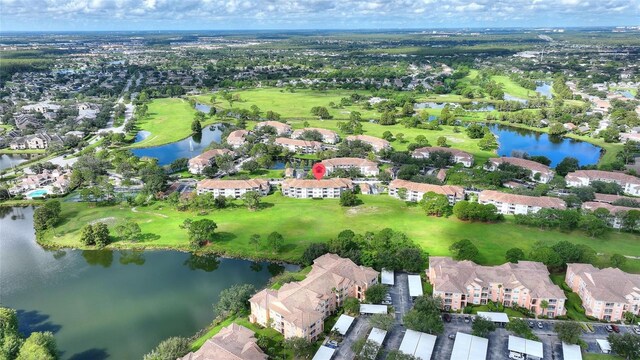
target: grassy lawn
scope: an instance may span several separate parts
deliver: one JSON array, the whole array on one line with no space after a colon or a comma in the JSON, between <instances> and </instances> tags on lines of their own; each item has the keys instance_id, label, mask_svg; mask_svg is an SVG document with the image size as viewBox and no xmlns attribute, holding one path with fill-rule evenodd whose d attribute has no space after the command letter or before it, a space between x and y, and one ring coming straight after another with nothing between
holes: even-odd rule
<instances>
[{"instance_id":1,"label":"grassy lawn","mask_svg":"<svg viewBox=\"0 0 640 360\"><path fill-rule=\"evenodd\" d=\"M503 85L503 89L505 93L510 95L524 99L531 98L535 98L537 94L535 90L530 90L523 87L511 80L508 76L497 75L490 78L498 83Z\"/></svg>"},{"instance_id":2,"label":"grassy lawn","mask_svg":"<svg viewBox=\"0 0 640 360\"><path fill-rule=\"evenodd\" d=\"M583 360L621 360L624 358L615 355L603 354L583 353Z\"/></svg>"},{"instance_id":3,"label":"grassy lawn","mask_svg":"<svg viewBox=\"0 0 640 360\"><path fill-rule=\"evenodd\" d=\"M426 217L418 206L410 205L386 195L361 195L363 204L353 208L340 207L337 199L290 199L277 193L264 198L261 210L249 211L238 203L235 207L222 210L214 210L203 216L188 212L179 212L161 203L146 207L138 207L134 213L128 206L93 207L85 203L63 203L63 221L44 238L43 243L54 246L82 248L79 238L81 228L86 224L99 221L112 225L121 220L130 219L136 221L142 229L143 239L136 243L117 241L110 248L169 248L189 250L186 232L178 226L188 217L196 220L204 217L212 219L218 224L216 239L202 250L238 257L297 261L308 244L315 242L325 242L347 228L359 233L390 228L404 232L432 255L450 255L449 246L460 239L470 239L480 250L479 262L483 264L500 264L505 262L504 252L511 247L520 247L527 252L536 241L551 244L564 240L591 246L595 251L609 255L615 253L640 256L637 235L613 232L606 239L593 239L580 232L564 233L556 231L546 231L515 225L511 218L499 224L468 223L452 218ZM285 242L280 253L273 252L264 242L267 236L275 230L283 235ZM248 240L253 233L262 235L263 244L257 249ZM630 259L626 264L638 262Z\"/></svg>"},{"instance_id":4,"label":"grassy lawn","mask_svg":"<svg viewBox=\"0 0 640 360\"><path fill-rule=\"evenodd\" d=\"M586 316L584 308L582 306L582 301L577 293L572 292L564 280L565 276L563 272L559 274L551 274L550 279L551 277L552 282L562 288L566 295L567 299L565 303L565 308L567 311L567 317L572 320L585 322L590 321Z\"/></svg>"},{"instance_id":5,"label":"grassy lawn","mask_svg":"<svg viewBox=\"0 0 640 360\"><path fill-rule=\"evenodd\" d=\"M0 154L44 154L46 150L42 149L19 149L15 150L8 148L4 148L6 149L0 149Z\"/></svg>"},{"instance_id":6,"label":"grassy lawn","mask_svg":"<svg viewBox=\"0 0 640 360\"><path fill-rule=\"evenodd\" d=\"M174 142L183 139L191 134L191 125L196 111L190 105L187 101L179 98L164 98L160 99L155 99L148 104L148 113L147 117L137 122L138 129L152 133L146 139L130 146L133 148L148 147L161 145ZM207 121L203 124L204 126L214 121Z\"/></svg>"}]
</instances>

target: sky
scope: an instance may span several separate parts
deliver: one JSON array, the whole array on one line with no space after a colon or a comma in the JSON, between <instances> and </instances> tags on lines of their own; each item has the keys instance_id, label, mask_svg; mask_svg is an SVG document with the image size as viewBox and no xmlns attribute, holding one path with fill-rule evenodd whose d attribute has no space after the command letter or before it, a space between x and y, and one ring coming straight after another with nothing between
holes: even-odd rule
<instances>
[{"instance_id":1,"label":"sky","mask_svg":"<svg viewBox=\"0 0 640 360\"><path fill-rule=\"evenodd\" d=\"M640 26L640 0L284 0L0 0L0 31L57 31L146 30L239 30L284 29L403 29L533 27Z\"/></svg>"}]
</instances>

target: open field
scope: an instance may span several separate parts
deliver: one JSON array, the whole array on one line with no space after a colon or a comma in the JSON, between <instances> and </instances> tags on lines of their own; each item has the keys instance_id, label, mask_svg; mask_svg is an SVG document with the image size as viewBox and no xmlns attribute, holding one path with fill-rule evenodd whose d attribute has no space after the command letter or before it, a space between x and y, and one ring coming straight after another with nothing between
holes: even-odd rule
<instances>
[{"instance_id":1,"label":"open field","mask_svg":"<svg viewBox=\"0 0 640 360\"><path fill-rule=\"evenodd\" d=\"M604 354L584 353L583 354L583 359L586 360L623 360L623 358L615 355Z\"/></svg>"},{"instance_id":2,"label":"open field","mask_svg":"<svg viewBox=\"0 0 640 360\"><path fill-rule=\"evenodd\" d=\"M497 75L490 78L498 83L503 85L503 89L505 93L513 96L525 99L530 98L534 98L537 94L535 90L530 90L523 87L513 81L507 76Z\"/></svg>"},{"instance_id":3,"label":"open field","mask_svg":"<svg viewBox=\"0 0 640 360\"><path fill-rule=\"evenodd\" d=\"M212 219L218 224L217 237L212 243L202 249L232 256L289 261L297 261L308 244L315 242L325 242L346 228L359 233L390 228L405 232L431 255L450 255L449 246L455 241L466 238L472 240L480 250L480 264L499 264L504 262L504 254L510 247L520 247L527 252L535 242L540 241L549 245L562 240L588 245L598 252L608 255L615 253L640 256L637 236L624 233L612 232L606 239L593 239L580 232L564 233L556 231L545 231L516 225L510 220L496 224L468 223L452 218L426 217L419 206L403 202L385 195L375 196L361 196L363 204L353 208L344 208L339 206L338 200L329 199L319 200L286 198L278 193L264 197L262 207L259 211L249 211L237 202L237 206L222 210L215 210L202 217L190 212L179 212L161 203L133 210L126 206L92 207L86 203L63 203L63 222L46 236L42 244L63 247L83 247L79 240L81 228L88 223L103 221L111 226L118 220L132 219L142 228L143 240L136 243L118 241L110 245L111 248L169 248L189 250L186 232L178 226L187 218L196 220L204 217ZM273 230L281 233L286 241L281 253L276 253L267 247L264 241ZM257 249L248 242L253 233L262 235L263 244ZM625 266L626 270L640 272L640 261L629 260Z\"/></svg>"},{"instance_id":4,"label":"open field","mask_svg":"<svg viewBox=\"0 0 640 360\"><path fill-rule=\"evenodd\" d=\"M133 148L156 146L174 142L183 139L191 134L191 124L194 118L196 112L187 101L177 98L164 98L160 99L155 99L148 104L148 108L147 117L137 122L138 129L152 133L146 139L130 146ZM212 123L214 121L208 121L202 124L204 125Z\"/></svg>"},{"instance_id":5,"label":"open field","mask_svg":"<svg viewBox=\"0 0 640 360\"><path fill-rule=\"evenodd\" d=\"M44 154L46 150L42 149L21 149L15 150L8 148L3 148L5 149L0 149L0 154Z\"/></svg>"}]
</instances>

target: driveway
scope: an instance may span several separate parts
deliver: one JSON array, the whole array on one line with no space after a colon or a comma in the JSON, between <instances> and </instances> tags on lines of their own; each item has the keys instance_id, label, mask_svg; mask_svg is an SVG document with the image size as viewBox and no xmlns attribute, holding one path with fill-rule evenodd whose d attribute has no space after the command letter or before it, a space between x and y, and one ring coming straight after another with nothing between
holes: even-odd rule
<instances>
[{"instance_id":1,"label":"driveway","mask_svg":"<svg viewBox=\"0 0 640 360\"><path fill-rule=\"evenodd\" d=\"M352 349L352 346L355 341L365 336L371 328L367 316L361 315L355 319L351 329L341 343L334 356L334 359L339 360L351 360L355 358L355 354Z\"/></svg>"}]
</instances>

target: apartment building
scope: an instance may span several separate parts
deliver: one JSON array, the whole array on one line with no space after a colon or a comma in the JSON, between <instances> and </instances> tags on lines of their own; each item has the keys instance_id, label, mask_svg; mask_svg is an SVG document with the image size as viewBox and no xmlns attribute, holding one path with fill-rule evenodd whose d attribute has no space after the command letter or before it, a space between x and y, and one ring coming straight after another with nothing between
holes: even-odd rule
<instances>
[{"instance_id":1,"label":"apartment building","mask_svg":"<svg viewBox=\"0 0 640 360\"><path fill-rule=\"evenodd\" d=\"M236 149L240 147L245 144L246 138L246 136L250 133L246 130L235 130L235 131L230 132L226 140L227 144Z\"/></svg>"},{"instance_id":2,"label":"apartment building","mask_svg":"<svg viewBox=\"0 0 640 360\"><path fill-rule=\"evenodd\" d=\"M496 171L500 165L505 163L520 167L531 171L531 180L542 183L548 183L554 176L555 172L547 166L534 161L520 158L510 157L502 157L498 158L490 158L484 168L489 171Z\"/></svg>"},{"instance_id":3,"label":"apartment building","mask_svg":"<svg viewBox=\"0 0 640 360\"><path fill-rule=\"evenodd\" d=\"M288 125L284 123L276 121L262 121L264 122L259 122L255 125L255 129L259 129L263 127L268 126L274 128L279 136L287 135L291 134L292 128Z\"/></svg>"},{"instance_id":4,"label":"apartment building","mask_svg":"<svg viewBox=\"0 0 640 360\"><path fill-rule=\"evenodd\" d=\"M204 343L197 351L189 353L178 360L207 360L211 359L224 360L267 360L268 357L257 344L257 341L254 332L236 323L231 324L222 328L218 333Z\"/></svg>"},{"instance_id":5,"label":"apartment building","mask_svg":"<svg viewBox=\"0 0 640 360\"><path fill-rule=\"evenodd\" d=\"M240 180L229 180L207 179L198 182L196 188L197 194L212 193L214 197L222 196L227 197L238 198L249 191L255 191L264 196L268 194L270 189L270 185L267 180L260 179Z\"/></svg>"},{"instance_id":6,"label":"apartment building","mask_svg":"<svg viewBox=\"0 0 640 360\"><path fill-rule=\"evenodd\" d=\"M517 305L528 309L538 315L543 315L551 317L565 315L565 295L561 288L550 281L548 268L541 262L522 261L495 266L482 266L469 261L456 261L449 257L429 257L428 278L433 287L433 295L442 297L444 308L456 311L462 309L468 305L482 305L490 301L497 302L509 307Z\"/></svg>"},{"instance_id":7,"label":"apartment building","mask_svg":"<svg viewBox=\"0 0 640 360\"><path fill-rule=\"evenodd\" d=\"M519 195L490 190L483 190L478 197L478 202L482 204L493 204L497 209L499 213L506 215L514 215L516 214L523 215L535 213L542 209L566 209L566 204L562 199L543 196L538 197L534 196Z\"/></svg>"},{"instance_id":8,"label":"apartment building","mask_svg":"<svg viewBox=\"0 0 640 360\"><path fill-rule=\"evenodd\" d=\"M380 173L376 162L366 159L346 157L347 158L339 158L325 159L321 163L325 166L327 175L331 174L331 173L337 169L351 169L355 168L359 170L362 175L367 176L376 176Z\"/></svg>"},{"instance_id":9,"label":"apartment building","mask_svg":"<svg viewBox=\"0 0 640 360\"><path fill-rule=\"evenodd\" d=\"M612 182L619 184L622 188L625 194L637 196L640 196L640 178L622 173L597 170L577 170L566 175L565 179L568 187L574 187L589 186L592 181Z\"/></svg>"},{"instance_id":10,"label":"apartment building","mask_svg":"<svg viewBox=\"0 0 640 360\"><path fill-rule=\"evenodd\" d=\"M449 203L452 205L459 201L464 200L465 196L464 190L461 186L443 185L436 185L412 182L407 180L395 179L390 182L389 187L389 195L406 201L416 202L422 200L424 194L428 192L434 192L438 194L446 195L449 200ZM405 194L400 189L405 189Z\"/></svg>"},{"instance_id":11,"label":"apartment building","mask_svg":"<svg viewBox=\"0 0 640 360\"><path fill-rule=\"evenodd\" d=\"M323 150L323 143L315 141L310 141L280 137L275 139L274 143L287 149L290 151L303 154L311 154L316 153Z\"/></svg>"},{"instance_id":12,"label":"apartment building","mask_svg":"<svg viewBox=\"0 0 640 360\"><path fill-rule=\"evenodd\" d=\"M468 167L473 166L474 160L473 156L466 152L457 149L442 147L425 147L416 149L412 153L412 158L421 158L428 159L433 153L440 152L450 154L454 162L463 164L463 166Z\"/></svg>"},{"instance_id":13,"label":"apartment building","mask_svg":"<svg viewBox=\"0 0 640 360\"><path fill-rule=\"evenodd\" d=\"M249 300L251 309L250 321L266 327L270 326L284 335L285 338L296 337L301 337L314 340L324 332L324 319L334 312L343 302L348 297L353 297L363 301L366 288L378 282L378 272L369 267L359 266L349 259L342 258L334 254L326 254L314 260L311 271L303 281L284 284L279 290L265 289L259 292Z\"/></svg>"},{"instance_id":14,"label":"apartment building","mask_svg":"<svg viewBox=\"0 0 640 360\"><path fill-rule=\"evenodd\" d=\"M322 137L322 143L334 144L339 141L339 137L337 133L333 131L325 129L319 128L304 128L293 131L291 137L295 139L300 139L305 132L318 132Z\"/></svg>"},{"instance_id":15,"label":"apartment building","mask_svg":"<svg viewBox=\"0 0 640 360\"><path fill-rule=\"evenodd\" d=\"M599 269L589 264L568 264L565 281L573 291L580 296L586 315L607 321L618 321L622 319L625 312L630 312L636 315L640 315L640 275L626 273L616 268Z\"/></svg>"},{"instance_id":16,"label":"apartment building","mask_svg":"<svg viewBox=\"0 0 640 360\"><path fill-rule=\"evenodd\" d=\"M294 198L339 198L342 192L348 189L353 189L353 184L351 179L337 178L330 178L328 179L314 180L292 179L285 179L282 184L281 190L283 195Z\"/></svg>"},{"instance_id":17,"label":"apartment building","mask_svg":"<svg viewBox=\"0 0 640 360\"><path fill-rule=\"evenodd\" d=\"M195 174L201 174L204 168L213 164L215 160L215 157L225 155L230 155L234 153L227 149L213 149L204 152L196 157L192 158L188 161L188 169L190 173Z\"/></svg>"},{"instance_id":18,"label":"apartment building","mask_svg":"<svg viewBox=\"0 0 640 360\"><path fill-rule=\"evenodd\" d=\"M379 152L385 149L392 148L389 142L383 139L371 136L365 135L351 135L346 137L346 141L353 141L358 140L368 144L372 146L372 147L375 152Z\"/></svg>"},{"instance_id":19,"label":"apartment building","mask_svg":"<svg viewBox=\"0 0 640 360\"><path fill-rule=\"evenodd\" d=\"M585 210L594 211L601 208L608 210L610 214L609 223L613 228L618 229L622 228L623 224L623 218L626 213L630 211L640 211L640 208L635 208L631 207L621 206L612 205L607 203L599 202L586 202L582 204L582 209Z\"/></svg>"}]
</instances>

